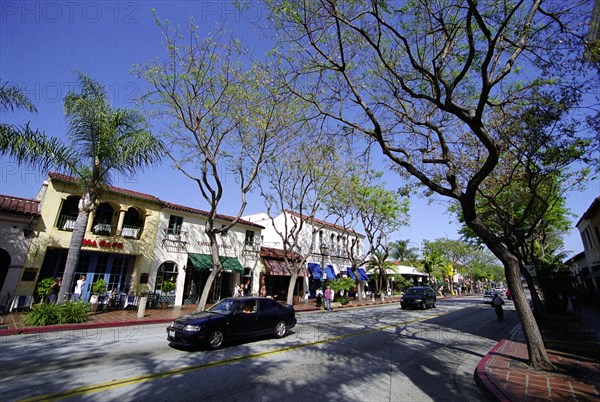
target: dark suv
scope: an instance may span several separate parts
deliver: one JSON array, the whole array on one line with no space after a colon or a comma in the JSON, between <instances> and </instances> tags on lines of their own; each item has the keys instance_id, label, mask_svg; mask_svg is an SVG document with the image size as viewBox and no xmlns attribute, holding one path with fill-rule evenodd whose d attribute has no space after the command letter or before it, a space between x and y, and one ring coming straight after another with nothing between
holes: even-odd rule
<instances>
[{"instance_id":1,"label":"dark suv","mask_svg":"<svg viewBox=\"0 0 600 402\"><path fill-rule=\"evenodd\" d=\"M436 308L436 296L435 292L431 287L427 286L423 286L419 287L412 287L407 290L404 294L401 299L401 309L414 308L419 308L424 310L429 307Z\"/></svg>"}]
</instances>

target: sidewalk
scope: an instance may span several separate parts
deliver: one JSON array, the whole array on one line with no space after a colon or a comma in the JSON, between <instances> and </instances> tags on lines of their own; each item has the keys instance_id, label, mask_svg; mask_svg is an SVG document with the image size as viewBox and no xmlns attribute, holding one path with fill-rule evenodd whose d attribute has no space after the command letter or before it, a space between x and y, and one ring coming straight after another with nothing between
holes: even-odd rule
<instances>
[{"instance_id":1,"label":"sidewalk","mask_svg":"<svg viewBox=\"0 0 600 402\"><path fill-rule=\"evenodd\" d=\"M581 314L576 317L554 317L552 331L543 334L549 358L557 369L552 372L534 370L527 365L528 355L524 334L519 326L509 338L501 340L479 363L475 373L475 377L480 387L487 391L490 396L499 401L538 401L559 400L600 401L600 311L597 307L583 306Z\"/></svg>"},{"instance_id":2,"label":"sidewalk","mask_svg":"<svg viewBox=\"0 0 600 402\"><path fill-rule=\"evenodd\" d=\"M185 306L173 307L164 310L154 309L146 309L143 318L136 317L138 313L137 309L129 310L120 310L92 313L88 314L88 321L84 323L56 325L41 327L26 326L21 322L22 314L21 312L8 313L1 316L0 330L0 336L5 336L21 334L50 332L66 330L84 329L139 325L146 324L169 323L174 319L181 316L192 313L195 309L197 305L183 305ZM374 302L370 300L365 300L359 304L357 301L351 301L348 305L340 308L345 308L372 305L378 305L392 303L397 303L400 297L396 296L391 300L387 298L384 304L380 301ZM314 300L306 302L301 302L294 305L296 312L317 311Z\"/></svg>"}]
</instances>

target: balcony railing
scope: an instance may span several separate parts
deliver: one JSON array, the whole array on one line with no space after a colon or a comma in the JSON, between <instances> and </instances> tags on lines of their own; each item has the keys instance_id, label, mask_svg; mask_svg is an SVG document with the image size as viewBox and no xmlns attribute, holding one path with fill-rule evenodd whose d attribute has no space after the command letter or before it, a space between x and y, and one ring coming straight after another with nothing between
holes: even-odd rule
<instances>
[{"instance_id":1,"label":"balcony railing","mask_svg":"<svg viewBox=\"0 0 600 402\"><path fill-rule=\"evenodd\" d=\"M139 239L141 235L142 229L142 227L129 225L123 225L121 232L121 236L125 238L135 239Z\"/></svg>"},{"instance_id":2,"label":"balcony railing","mask_svg":"<svg viewBox=\"0 0 600 402\"><path fill-rule=\"evenodd\" d=\"M112 235L113 229L111 225L112 224L102 223L98 223L93 225L92 232L97 235L103 235L108 236Z\"/></svg>"},{"instance_id":3,"label":"balcony railing","mask_svg":"<svg viewBox=\"0 0 600 402\"><path fill-rule=\"evenodd\" d=\"M179 230L165 229L162 243L164 248L171 252L187 252L188 246L188 239L187 232Z\"/></svg>"},{"instance_id":4,"label":"balcony railing","mask_svg":"<svg viewBox=\"0 0 600 402\"><path fill-rule=\"evenodd\" d=\"M58 220L57 227L59 230L72 231L74 230L77 217L75 216L61 215Z\"/></svg>"}]
</instances>

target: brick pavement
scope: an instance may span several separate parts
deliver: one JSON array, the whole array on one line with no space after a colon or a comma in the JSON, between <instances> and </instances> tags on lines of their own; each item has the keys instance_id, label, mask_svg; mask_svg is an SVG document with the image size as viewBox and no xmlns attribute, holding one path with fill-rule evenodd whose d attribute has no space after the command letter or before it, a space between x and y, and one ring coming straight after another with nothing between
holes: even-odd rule
<instances>
[{"instance_id":1,"label":"brick pavement","mask_svg":"<svg viewBox=\"0 0 600 402\"><path fill-rule=\"evenodd\" d=\"M482 387L495 399L501 401L600 401L600 311L596 308L586 307L580 316L572 321L567 328L562 328L560 332L566 340L559 341L553 340L550 333L544 335L548 356L557 369L553 371L536 370L527 366L528 354L524 336L519 327L509 339L503 339L481 360L474 375ZM586 333L595 333L595 339L580 335Z\"/></svg>"}]
</instances>

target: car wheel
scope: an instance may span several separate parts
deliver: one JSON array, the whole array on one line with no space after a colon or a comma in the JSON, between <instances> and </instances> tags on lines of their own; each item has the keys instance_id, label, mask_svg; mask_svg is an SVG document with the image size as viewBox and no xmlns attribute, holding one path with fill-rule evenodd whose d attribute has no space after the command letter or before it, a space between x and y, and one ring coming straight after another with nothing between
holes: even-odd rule
<instances>
[{"instance_id":1,"label":"car wheel","mask_svg":"<svg viewBox=\"0 0 600 402\"><path fill-rule=\"evenodd\" d=\"M432 308L436 308L436 301L433 301L432 306Z\"/></svg>"},{"instance_id":2,"label":"car wheel","mask_svg":"<svg viewBox=\"0 0 600 402\"><path fill-rule=\"evenodd\" d=\"M208 347L213 350L219 349L223 344L224 342L225 337L223 331L219 329L213 331L209 334L208 341Z\"/></svg>"},{"instance_id":3,"label":"car wheel","mask_svg":"<svg viewBox=\"0 0 600 402\"><path fill-rule=\"evenodd\" d=\"M285 322L283 321L281 321L277 323L275 327L274 334L276 338L280 338L284 337L287 333L287 326Z\"/></svg>"},{"instance_id":4,"label":"car wheel","mask_svg":"<svg viewBox=\"0 0 600 402\"><path fill-rule=\"evenodd\" d=\"M425 302L421 302L420 307L421 310L425 310L426 309L426 305Z\"/></svg>"}]
</instances>

